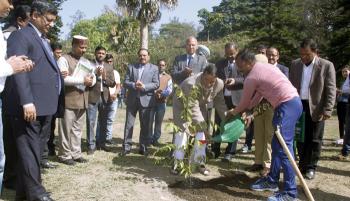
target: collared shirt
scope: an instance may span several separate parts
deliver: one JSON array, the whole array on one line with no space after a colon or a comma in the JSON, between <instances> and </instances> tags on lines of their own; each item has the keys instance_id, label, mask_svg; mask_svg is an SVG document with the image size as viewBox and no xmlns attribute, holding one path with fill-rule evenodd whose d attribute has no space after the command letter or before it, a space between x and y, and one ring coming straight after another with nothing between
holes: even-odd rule
<instances>
[{"instance_id":1,"label":"collared shirt","mask_svg":"<svg viewBox=\"0 0 350 201\"><path fill-rule=\"evenodd\" d=\"M309 98L309 87L313 70L315 62L315 56L314 58L310 65L308 66L307 67L304 63L303 66L303 70L301 83L300 92L300 98L303 100L308 100Z\"/></svg>"},{"instance_id":2,"label":"collared shirt","mask_svg":"<svg viewBox=\"0 0 350 201\"><path fill-rule=\"evenodd\" d=\"M338 96L337 101L339 102L343 102L347 103L349 98L350 92L350 88L349 77L348 75L342 86L341 91L341 95Z\"/></svg>"},{"instance_id":3,"label":"collared shirt","mask_svg":"<svg viewBox=\"0 0 350 201\"><path fill-rule=\"evenodd\" d=\"M115 81L116 85L113 87L109 87L110 96L111 95L113 94L116 93L118 83L119 85L120 83L120 74L117 72L119 71L113 70Z\"/></svg>"},{"instance_id":4,"label":"collared shirt","mask_svg":"<svg viewBox=\"0 0 350 201\"><path fill-rule=\"evenodd\" d=\"M138 70L138 80L141 80L142 76L145 66L145 65L140 64Z\"/></svg>"},{"instance_id":5,"label":"collared shirt","mask_svg":"<svg viewBox=\"0 0 350 201\"><path fill-rule=\"evenodd\" d=\"M234 71L236 67L235 66L235 61L232 62L232 64L229 60L228 63L224 70L225 72L225 76L226 80L228 77L229 79L231 75L232 76L233 69ZM226 88L224 90L224 96L231 96L232 94L232 92Z\"/></svg>"},{"instance_id":6,"label":"collared shirt","mask_svg":"<svg viewBox=\"0 0 350 201\"><path fill-rule=\"evenodd\" d=\"M3 91L6 79L6 77L13 74L13 70L11 65L5 61L7 48L6 43L1 27L0 28L0 92L2 92Z\"/></svg>"},{"instance_id":7,"label":"collared shirt","mask_svg":"<svg viewBox=\"0 0 350 201\"><path fill-rule=\"evenodd\" d=\"M195 56L195 54L189 55L188 53L187 55L187 66L190 66L190 63L194 61L193 60Z\"/></svg>"},{"instance_id":8,"label":"collared shirt","mask_svg":"<svg viewBox=\"0 0 350 201\"><path fill-rule=\"evenodd\" d=\"M101 65L96 59L95 61L95 66L96 70L98 66L99 67L104 68L103 63L102 61ZM100 79L101 83L100 84L100 91L103 92L103 84L102 75L101 75L97 78Z\"/></svg>"}]
</instances>

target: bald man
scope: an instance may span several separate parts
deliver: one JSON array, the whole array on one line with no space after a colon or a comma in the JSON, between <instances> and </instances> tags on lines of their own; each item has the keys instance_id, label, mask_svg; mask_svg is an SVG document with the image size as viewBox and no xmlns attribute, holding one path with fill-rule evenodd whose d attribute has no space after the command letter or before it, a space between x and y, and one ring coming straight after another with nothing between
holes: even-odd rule
<instances>
[{"instance_id":1,"label":"bald man","mask_svg":"<svg viewBox=\"0 0 350 201\"><path fill-rule=\"evenodd\" d=\"M196 51L198 47L198 43L196 38L192 36L186 39L186 54L180 55L176 57L171 71L171 75L173 79L174 83L178 84L178 85L182 83L186 78L192 75L195 75L203 71L207 62L205 56L200 55L196 54Z\"/></svg>"}]
</instances>

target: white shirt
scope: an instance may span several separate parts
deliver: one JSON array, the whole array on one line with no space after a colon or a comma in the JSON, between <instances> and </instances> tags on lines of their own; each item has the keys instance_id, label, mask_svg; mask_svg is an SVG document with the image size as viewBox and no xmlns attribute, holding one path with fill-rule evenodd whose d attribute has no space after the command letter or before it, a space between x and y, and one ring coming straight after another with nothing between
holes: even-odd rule
<instances>
[{"instance_id":1,"label":"white shirt","mask_svg":"<svg viewBox=\"0 0 350 201\"><path fill-rule=\"evenodd\" d=\"M234 69L235 71L235 61L232 62L234 63L230 63L228 60L228 63L224 70L225 72L225 76L227 80L228 77L229 79L232 73ZM231 96L232 94L232 92L226 88L224 90L224 96ZM232 69L229 69L230 68Z\"/></svg>"},{"instance_id":2,"label":"white shirt","mask_svg":"<svg viewBox=\"0 0 350 201\"><path fill-rule=\"evenodd\" d=\"M11 75L13 74L13 70L11 65L5 60L6 56L7 47L6 43L1 27L0 28L0 92L2 92L3 91L6 79L6 77Z\"/></svg>"},{"instance_id":3,"label":"white shirt","mask_svg":"<svg viewBox=\"0 0 350 201\"><path fill-rule=\"evenodd\" d=\"M350 94L350 89L349 76L347 76L347 77L343 84L341 89L342 93L345 93Z\"/></svg>"},{"instance_id":4,"label":"white shirt","mask_svg":"<svg viewBox=\"0 0 350 201\"><path fill-rule=\"evenodd\" d=\"M303 64L303 70L301 83L300 92L300 98L303 100L308 100L309 98L309 87L312 74L314 66L315 60L315 56L312 62L309 66L305 66L307 65Z\"/></svg>"},{"instance_id":5,"label":"white shirt","mask_svg":"<svg viewBox=\"0 0 350 201\"><path fill-rule=\"evenodd\" d=\"M114 87L110 87L109 90L110 94L114 94L115 93L117 88L116 86L118 84L120 84L120 74L117 72L119 71L113 70L115 81L116 84Z\"/></svg>"}]
</instances>

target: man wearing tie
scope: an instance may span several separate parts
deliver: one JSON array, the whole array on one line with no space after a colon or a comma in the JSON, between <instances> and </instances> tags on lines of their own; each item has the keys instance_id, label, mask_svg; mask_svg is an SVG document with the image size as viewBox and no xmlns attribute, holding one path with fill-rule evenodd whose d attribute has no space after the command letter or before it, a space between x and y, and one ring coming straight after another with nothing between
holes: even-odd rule
<instances>
[{"instance_id":1,"label":"man wearing tie","mask_svg":"<svg viewBox=\"0 0 350 201\"><path fill-rule=\"evenodd\" d=\"M151 142L151 131L150 127L151 123L151 110L155 103L154 95L155 91L159 86L159 72L158 67L154 65L149 63L149 50L141 48L138 52L139 59L139 63L129 65L125 76L124 87L128 90L128 94L126 102L127 106L126 111L126 121L124 131L124 135L123 150L122 155L129 154L131 150L133 130L135 119L137 112L139 112L139 117L141 126L140 133L139 143L140 145L139 150L139 154L147 156L149 151L147 149Z\"/></svg>"},{"instance_id":2,"label":"man wearing tie","mask_svg":"<svg viewBox=\"0 0 350 201\"><path fill-rule=\"evenodd\" d=\"M196 52L198 46L196 37L190 36L192 37L187 38L186 43L186 54L178 56L175 59L171 73L172 78L175 84L179 84L188 77L192 75L195 75L203 71L207 62L205 57L201 55L197 55Z\"/></svg>"},{"instance_id":3,"label":"man wearing tie","mask_svg":"<svg viewBox=\"0 0 350 201\"><path fill-rule=\"evenodd\" d=\"M224 93L225 103L228 109L233 109L239 102L241 97L243 86L244 78L242 73L238 72L237 68L235 65L235 57L238 52L236 45L234 42L225 44L225 54L226 58L221 60L216 63L217 71L216 76L223 80L225 84ZM237 141L232 143L228 143L223 160L224 162L230 161L232 157L236 151ZM212 151L214 152L215 158L219 157L220 153L220 143L214 143L212 146ZM220 126L221 120L219 114L215 110L215 123ZM220 131L218 129L214 131L214 135L220 134ZM230 83L233 77L236 82Z\"/></svg>"},{"instance_id":4,"label":"man wearing tie","mask_svg":"<svg viewBox=\"0 0 350 201\"><path fill-rule=\"evenodd\" d=\"M12 125L14 132L18 154L17 176L16 189L16 200L43 200L48 201L52 200L41 183L40 161L43 148L42 143L42 139L50 133L51 117L58 111L59 101L59 96L63 94L63 81L49 45L45 36L51 27L53 27L57 16L57 10L53 5L47 2L35 1L31 6L30 22L28 26L11 34L8 40L8 46L7 55L25 55L33 60L35 67L33 71L27 73L17 74L8 78L6 82L6 87L3 95L4 99L4 113L10 116Z\"/></svg>"}]
</instances>

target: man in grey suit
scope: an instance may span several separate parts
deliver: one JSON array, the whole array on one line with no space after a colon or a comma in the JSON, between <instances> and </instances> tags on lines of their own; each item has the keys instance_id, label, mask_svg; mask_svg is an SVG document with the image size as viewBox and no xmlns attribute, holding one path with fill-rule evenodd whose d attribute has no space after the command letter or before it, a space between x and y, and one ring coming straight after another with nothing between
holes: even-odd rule
<instances>
[{"instance_id":1,"label":"man in grey suit","mask_svg":"<svg viewBox=\"0 0 350 201\"><path fill-rule=\"evenodd\" d=\"M204 56L195 54L198 47L197 39L192 36L186 39L186 54L177 56L174 61L173 68L171 71L171 75L174 82L175 83L179 85L183 81L188 77L192 75L195 75L203 71L207 62L206 58Z\"/></svg>"},{"instance_id":2,"label":"man in grey suit","mask_svg":"<svg viewBox=\"0 0 350 201\"><path fill-rule=\"evenodd\" d=\"M288 67L287 67L283 65L278 63L279 59L279 53L278 49L274 47L267 48L266 55L268 59L268 63L269 63L279 68L281 72L287 76L287 79L289 76L289 71Z\"/></svg>"},{"instance_id":3,"label":"man in grey suit","mask_svg":"<svg viewBox=\"0 0 350 201\"><path fill-rule=\"evenodd\" d=\"M147 156L148 153L147 148L151 142L151 133L150 129L151 119L150 120L151 114L150 113L153 105L155 104L154 95L155 91L159 86L159 76L158 67L154 65L149 63L149 53L147 49L141 48L138 52L139 59L139 63L133 64L128 66L126 75L125 76L124 86L128 91L126 103L127 107L126 112L126 121L124 131L124 135L123 150L122 155L129 154L131 150L133 130L136 114L138 111L141 126L139 142L140 146L139 149L139 153L143 155Z\"/></svg>"},{"instance_id":4,"label":"man in grey suit","mask_svg":"<svg viewBox=\"0 0 350 201\"><path fill-rule=\"evenodd\" d=\"M300 59L294 60L291 65L289 78L291 82L298 91L303 105L303 113L305 113L305 137L303 141L297 143L298 154L300 159L299 162L299 167L301 171L307 179L313 179L315 176L315 171L320 155L324 130L325 121L331 117L336 97L336 85L335 70L333 64L329 61L321 58L317 56L317 45L313 39L304 39L300 45Z\"/></svg>"}]
</instances>

